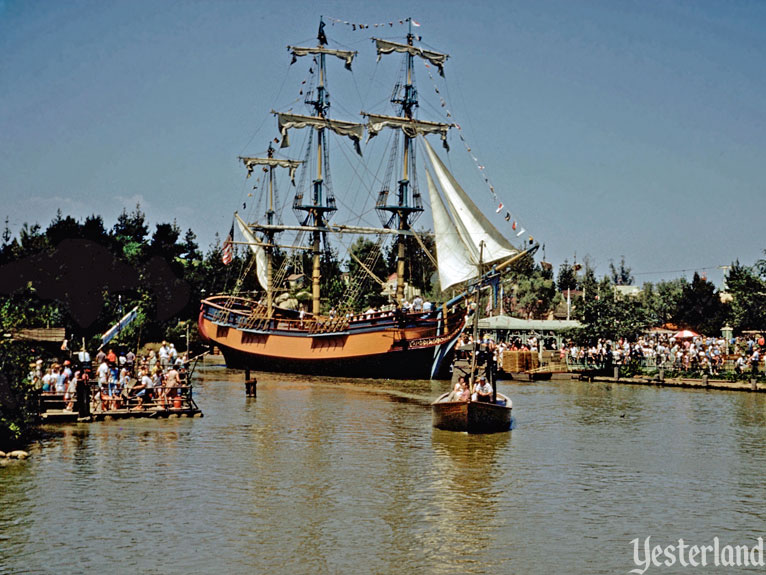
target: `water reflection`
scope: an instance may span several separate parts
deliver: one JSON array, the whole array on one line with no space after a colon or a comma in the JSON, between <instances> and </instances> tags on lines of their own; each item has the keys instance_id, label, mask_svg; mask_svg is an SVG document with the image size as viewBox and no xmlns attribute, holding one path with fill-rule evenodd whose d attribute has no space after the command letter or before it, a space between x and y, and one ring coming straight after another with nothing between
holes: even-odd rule
<instances>
[{"instance_id":1,"label":"water reflection","mask_svg":"<svg viewBox=\"0 0 766 575\"><path fill-rule=\"evenodd\" d=\"M766 491L761 479L766 422L764 396L711 391L594 385L581 382L502 382L500 390L513 398L515 427L511 433L475 436L431 429L429 403L449 385L425 381L389 382L297 377L281 374L258 374L258 398L245 398L242 374L207 365L196 389L205 419L115 421L62 427L35 449L32 459L0 468L0 573L158 572L163 573L255 573L469 573L542 572L603 573L626 572L633 567L630 539L650 535L664 543L680 537L704 544L716 535L731 542L748 541L760 534Z\"/></svg>"}]
</instances>

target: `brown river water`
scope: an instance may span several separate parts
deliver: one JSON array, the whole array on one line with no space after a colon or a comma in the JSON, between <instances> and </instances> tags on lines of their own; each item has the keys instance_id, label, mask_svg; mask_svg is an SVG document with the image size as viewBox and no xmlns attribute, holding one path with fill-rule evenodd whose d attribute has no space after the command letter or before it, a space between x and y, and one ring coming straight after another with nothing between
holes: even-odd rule
<instances>
[{"instance_id":1,"label":"brown river water","mask_svg":"<svg viewBox=\"0 0 766 575\"><path fill-rule=\"evenodd\" d=\"M665 545L683 539L691 544L751 544L766 533L766 396L760 394L563 382L501 382L499 390L511 397L515 406L512 432L478 437L432 429L429 402L448 387L447 382L358 381L277 374L258 374L257 398L245 398L242 372L229 371L211 360L196 373L195 396L205 418L119 421L51 427L53 434L31 448L32 458L0 466L0 573L321 574L628 573L635 568L633 539ZM697 573L676 566L650 566L646 573ZM704 572L738 572L709 566Z\"/></svg>"}]
</instances>

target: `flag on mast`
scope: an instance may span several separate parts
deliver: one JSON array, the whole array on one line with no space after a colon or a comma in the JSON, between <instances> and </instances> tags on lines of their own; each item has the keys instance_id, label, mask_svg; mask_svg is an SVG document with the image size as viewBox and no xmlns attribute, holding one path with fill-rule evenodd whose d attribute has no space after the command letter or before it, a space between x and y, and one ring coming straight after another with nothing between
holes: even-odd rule
<instances>
[{"instance_id":1,"label":"flag on mast","mask_svg":"<svg viewBox=\"0 0 766 575\"><path fill-rule=\"evenodd\" d=\"M224 242L222 249L222 261L224 265L230 264L233 258L233 245L234 223L232 223L232 227L229 234Z\"/></svg>"}]
</instances>

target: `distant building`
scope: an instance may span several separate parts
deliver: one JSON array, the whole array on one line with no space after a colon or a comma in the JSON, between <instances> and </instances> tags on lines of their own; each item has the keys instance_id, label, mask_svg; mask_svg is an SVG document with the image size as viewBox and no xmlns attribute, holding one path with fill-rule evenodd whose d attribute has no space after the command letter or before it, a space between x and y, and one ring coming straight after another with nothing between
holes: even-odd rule
<instances>
[{"instance_id":1,"label":"distant building","mask_svg":"<svg viewBox=\"0 0 766 575\"><path fill-rule=\"evenodd\" d=\"M573 320L529 320L503 315L479 319L478 326L480 330L492 333L496 341L518 338L525 344L528 338L534 336L547 342L555 340L557 349L561 346L564 331L569 329L582 327L579 321Z\"/></svg>"},{"instance_id":2,"label":"distant building","mask_svg":"<svg viewBox=\"0 0 766 575\"><path fill-rule=\"evenodd\" d=\"M615 285L614 289L618 298L634 297L638 297L641 293L641 287L634 285Z\"/></svg>"},{"instance_id":3,"label":"distant building","mask_svg":"<svg viewBox=\"0 0 766 575\"><path fill-rule=\"evenodd\" d=\"M305 274L299 273L301 274L293 274L287 277L286 280L288 284L290 290L298 290L303 288L306 282L306 278Z\"/></svg>"},{"instance_id":4,"label":"distant building","mask_svg":"<svg viewBox=\"0 0 766 575\"><path fill-rule=\"evenodd\" d=\"M387 279L381 293L382 296L392 299L396 296L396 292L398 279L397 274L393 272ZM416 296L421 294L420 289L412 287L406 281L404 284L404 299L411 301Z\"/></svg>"}]
</instances>

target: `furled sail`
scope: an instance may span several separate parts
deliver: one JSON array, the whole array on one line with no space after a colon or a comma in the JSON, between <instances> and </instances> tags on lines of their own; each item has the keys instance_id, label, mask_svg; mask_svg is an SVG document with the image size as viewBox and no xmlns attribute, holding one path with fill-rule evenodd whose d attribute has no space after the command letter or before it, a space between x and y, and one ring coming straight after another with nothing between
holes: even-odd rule
<instances>
[{"instance_id":1,"label":"furled sail","mask_svg":"<svg viewBox=\"0 0 766 575\"><path fill-rule=\"evenodd\" d=\"M432 64L438 67L440 75L444 76L443 66L449 56L444 54L433 51L425 50L421 48L405 44L398 43L376 38L372 38L375 42L379 61L381 54L388 54L393 52L408 53L412 55L421 57L427 60Z\"/></svg>"},{"instance_id":2,"label":"furled sail","mask_svg":"<svg viewBox=\"0 0 766 575\"><path fill-rule=\"evenodd\" d=\"M292 54L293 58L291 64L295 63L298 57L301 57L309 55L325 54L337 57L345 61L345 66L349 71L351 68L352 62L357 53L356 51L349 51L329 49L321 46L313 47L304 47L288 46L288 51Z\"/></svg>"},{"instance_id":3,"label":"furled sail","mask_svg":"<svg viewBox=\"0 0 766 575\"><path fill-rule=\"evenodd\" d=\"M289 173L291 181L295 186L295 175L297 168L301 165L300 161L272 158L244 157L240 156L239 159L243 162L247 169L247 179L251 176L255 166L260 165L272 167L280 167L289 169Z\"/></svg>"},{"instance_id":4,"label":"furled sail","mask_svg":"<svg viewBox=\"0 0 766 575\"><path fill-rule=\"evenodd\" d=\"M447 200L455 223L462 239L466 245L475 255L478 264L479 243L483 241L485 245L483 255L484 262L489 264L516 255L518 252L502 234L496 229L465 192L446 167L425 138L422 139L432 168L443 193Z\"/></svg>"},{"instance_id":5,"label":"furled sail","mask_svg":"<svg viewBox=\"0 0 766 575\"><path fill-rule=\"evenodd\" d=\"M364 133L364 125L362 124L326 118L318 116L309 116L293 114L277 113L278 119L278 125L282 138L281 147L289 147L288 130L293 129L301 129L307 127L312 127L316 129L322 129L327 128L339 135L349 137L353 142L357 153L361 155L360 141Z\"/></svg>"},{"instance_id":6,"label":"furled sail","mask_svg":"<svg viewBox=\"0 0 766 575\"><path fill-rule=\"evenodd\" d=\"M442 291L446 290L452 286L478 276L477 260L463 242L434 183L429 170L426 170L427 181L431 204L438 263L438 273Z\"/></svg>"},{"instance_id":7,"label":"furled sail","mask_svg":"<svg viewBox=\"0 0 766 575\"><path fill-rule=\"evenodd\" d=\"M253 253L256 261L256 274L258 281L264 290L268 288L268 280L267 273L268 265L267 254L261 244L241 217L235 212L234 216L241 232Z\"/></svg>"},{"instance_id":8,"label":"furled sail","mask_svg":"<svg viewBox=\"0 0 766 575\"><path fill-rule=\"evenodd\" d=\"M407 137L414 138L419 134L423 135L430 134L440 134L443 143L445 148L449 149L447 143L447 136L449 129L454 126L451 124L418 120L414 120L403 117L373 114L362 112L362 115L368 118L367 130L368 134L368 139L374 137L385 128L400 129Z\"/></svg>"}]
</instances>

